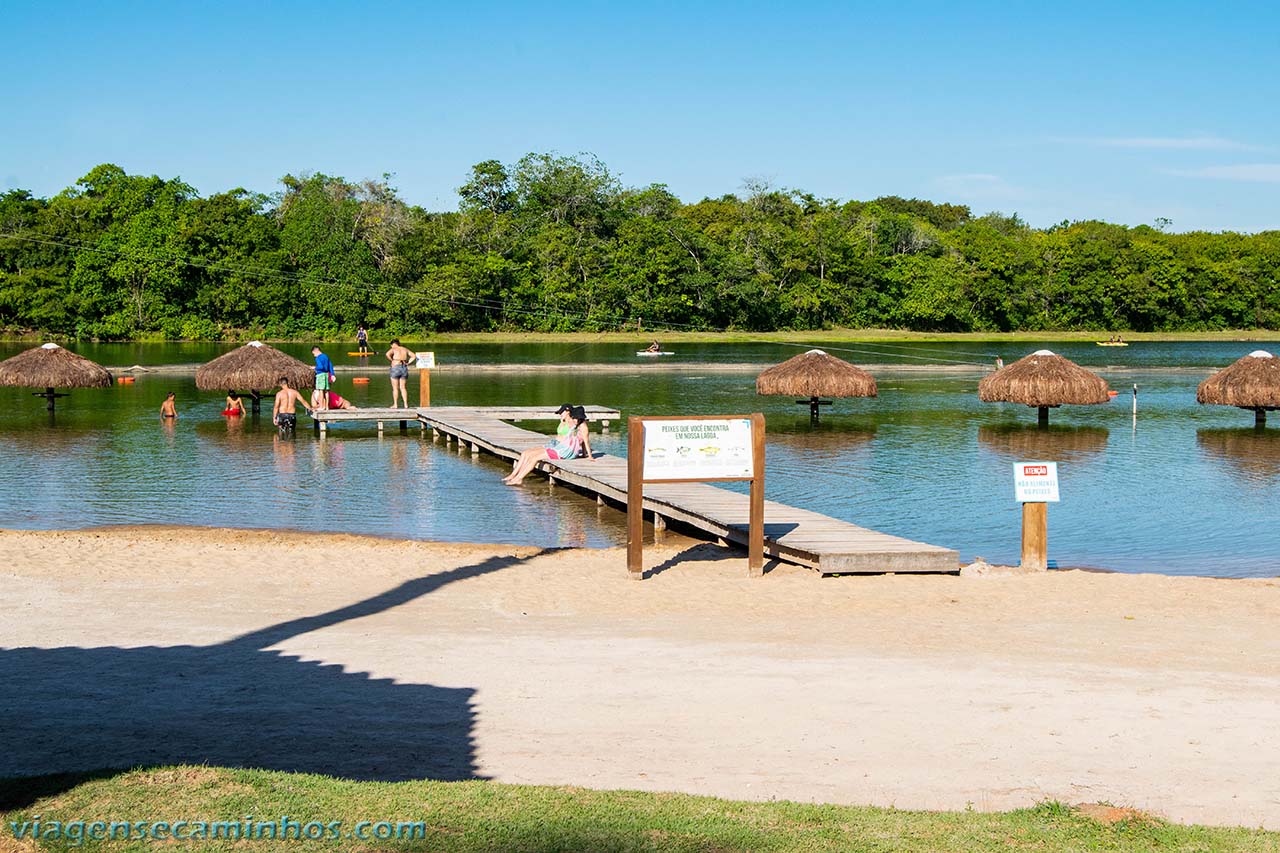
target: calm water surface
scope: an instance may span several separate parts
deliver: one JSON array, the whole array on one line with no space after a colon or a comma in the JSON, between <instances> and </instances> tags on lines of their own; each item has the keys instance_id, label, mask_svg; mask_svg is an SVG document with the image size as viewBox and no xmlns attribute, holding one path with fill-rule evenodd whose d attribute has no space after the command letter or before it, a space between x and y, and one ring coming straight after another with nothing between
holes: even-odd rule
<instances>
[{"instance_id":1,"label":"calm water surface","mask_svg":"<svg viewBox=\"0 0 1280 853\"><path fill-rule=\"evenodd\" d=\"M1196 405L1194 387L1205 375L1260 345L1215 342L1148 344L1113 350L1080 343L1042 345L1100 371L1122 395L1109 405L1054 409L1049 433L1034 429L1034 409L977 401L978 366L1000 355L1010 362L1040 344L831 344L829 350L856 362L878 364L879 399L837 401L817 428L789 398L757 398L753 373L720 369L718 364L779 362L802 348L769 344L680 345L671 370L635 359L633 346L594 344L435 345L442 364L583 364L571 371L435 372L432 402L443 405L598 403L631 414L766 413L768 425L767 496L869 527L957 549L965 560L1017 561L1020 511L1012 497L1012 462L1047 458L1060 462L1063 501L1050 508L1050 559L1058 565L1225 576L1280 575L1280 423L1256 433L1248 411ZM238 422L220 417L222 395L197 392L191 375L143 375L134 385L71 392L51 425L40 402L21 389L0 389L0 527L41 528L146 523L313 529L427 539L603 547L624 543L623 516L562 489L549 499L545 480L531 478L515 490L497 482L505 466L489 456L472 459L417 436L342 425L321 442L308 429L281 440L266 417ZM214 357L228 347L193 345L79 345L75 350L107 365L195 363ZM389 403L389 382L380 368L366 387L339 376L339 391L360 406ZM624 456L625 432L616 425L611 435L592 435L596 449ZM181 419L166 425L155 415L165 394L176 391ZM1140 386L1138 427L1131 422L1129 388ZM904 371L891 365L944 366L945 372ZM590 363L635 366L592 373ZM338 364L359 365L336 346ZM0 343L0 358L25 347ZM305 359L307 346L284 347Z\"/></svg>"}]
</instances>

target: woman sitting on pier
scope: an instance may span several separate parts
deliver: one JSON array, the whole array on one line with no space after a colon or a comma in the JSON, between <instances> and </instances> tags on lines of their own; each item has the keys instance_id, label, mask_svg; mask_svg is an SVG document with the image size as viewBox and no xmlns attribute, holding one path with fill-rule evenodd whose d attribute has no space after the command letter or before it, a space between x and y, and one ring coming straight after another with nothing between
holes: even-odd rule
<instances>
[{"instance_id":1,"label":"woman sitting on pier","mask_svg":"<svg viewBox=\"0 0 1280 853\"><path fill-rule=\"evenodd\" d=\"M567 460L581 457L591 460L592 454L589 442L589 432L585 410L583 406L562 407L560 424L557 428L557 440L545 447L525 449L513 465L513 472L502 480L506 485L519 485L538 463L545 460Z\"/></svg>"}]
</instances>

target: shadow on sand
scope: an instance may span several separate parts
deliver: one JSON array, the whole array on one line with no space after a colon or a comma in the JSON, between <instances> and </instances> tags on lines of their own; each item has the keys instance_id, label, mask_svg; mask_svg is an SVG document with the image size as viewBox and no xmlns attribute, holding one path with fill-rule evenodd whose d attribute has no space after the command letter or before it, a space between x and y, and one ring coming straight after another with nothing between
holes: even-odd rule
<instances>
[{"instance_id":1,"label":"shadow on sand","mask_svg":"<svg viewBox=\"0 0 1280 853\"><path fill-rule=\"evenodd\" d=\"M0 808L21 808L61 784L70 785L117 770L184 763L316 773L360 780L475 779L473 689L400 683L266 649L290 638L397 607L453 583L515 566L527 558L501 557L408 581L379 595L325 613L279 623L212 646L0 649L0 729L6 736L0 755ZM68 773L64 784L46 779L26 785L18 778Z\"/></svg>"}]
</instances>

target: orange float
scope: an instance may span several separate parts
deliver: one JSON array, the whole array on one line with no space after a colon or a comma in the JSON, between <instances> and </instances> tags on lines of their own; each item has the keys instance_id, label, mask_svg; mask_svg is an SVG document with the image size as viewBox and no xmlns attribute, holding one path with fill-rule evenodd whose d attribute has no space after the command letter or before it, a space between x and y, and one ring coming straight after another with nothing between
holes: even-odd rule
<instances>
[{"instance_id":1,"label":"orange float","mask_svg":"<svg viewBox=\"0 0 1280 853\"><path fill-rule=\"evenodd\" d=\"M352 384L368 384L371 380L367 377L356 377L352 379Z\"/></svg>"}]
</instances>

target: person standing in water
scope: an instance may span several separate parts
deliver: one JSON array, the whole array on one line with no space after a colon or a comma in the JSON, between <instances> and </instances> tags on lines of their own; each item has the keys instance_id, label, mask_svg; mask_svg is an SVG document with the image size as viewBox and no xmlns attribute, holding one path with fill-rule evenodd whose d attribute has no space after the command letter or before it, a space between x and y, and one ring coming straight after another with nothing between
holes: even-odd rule
<instances>
[{"instance_id":1,"label":"person standing in water","mask_svg":"<svg viewBox=\"0 0 1280 853\"><path fill-rule=\"evenodd\" d=\"M337 379L331 359L323 352L318 345L312 347L312 353L315 358L315 389L328 392L332 386L332 382ZM319 409L327 411L327 393Z\"/></svg>"},{"instance_id":2,"label":"person standing in water","mask_svg":"<svg viewBox=\"0 0 1280 853\"><path fill-rule=\"evenodd\" d=\"M164 400L160 409L160 416L163 418L175 418L179 415L176 410L176 396L174 392L169 392Z\"/></svg>"},{"instance_id":3,"label":"person standing in water","mask_svg":"<svg viewBox=\"0 0 1280 853\"><path fill-rule=\"evenodd\" d=\"M398 339L392 339L390 348L385 355L391 363L390 374L393 396L392 408L398 407L397 399L402 399L404 407L408 407L407 388L408 364L417 358L416 354L402 345Z\"/></svg>"},{"instance_id":4,"label":"person standing in water","mask_svg":"<svg viewBox=\"0 0 1280 853\"><path fill-rule=\"evenodd\" d=\"M292 388L287 377L281 377L279 381L280 391L276 393L273 409L273 423L277 425L282 433L293 431L296 426L296 410L298 405L302 404L305 411L306 406L297 390Z\"/></svg>"}]
</instances>

